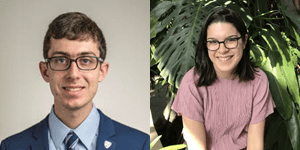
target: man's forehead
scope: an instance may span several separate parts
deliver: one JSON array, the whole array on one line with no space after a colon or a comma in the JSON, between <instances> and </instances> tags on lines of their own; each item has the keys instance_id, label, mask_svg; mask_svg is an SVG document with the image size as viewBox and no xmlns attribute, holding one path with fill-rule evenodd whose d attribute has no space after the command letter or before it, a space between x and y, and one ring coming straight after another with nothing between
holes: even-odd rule
<instances>
[{"instance_id":1,"label":"man's forehead","mask_svg":"<svg viewBox=\"0 0 300 150\"><path fill-rule=\"evenodd\" d=\"M52 51L54 52L50 52L52 56L55 55L62 55L70 57L74 56L73 55L77 56L81 56L90 55L97 56L94 52L90 51L79 52L75 53L71 53L57 50Z\"/></svg>"},{"instance_id":2,"label":"man's forehead","mask_svg":"<svg viewBox=\"0 0 300 150\"><path fill-rule=\"evenodd\" d=\"M61 39L57 39L51 38L51 46L49 50L49 56L58 55L62 55L71 57L75 56L88 55L99 56L100 50L99 52L98 45L98 44L91 39L87 40L69 40L65 38Z\"/></svg>"}]
</instances>

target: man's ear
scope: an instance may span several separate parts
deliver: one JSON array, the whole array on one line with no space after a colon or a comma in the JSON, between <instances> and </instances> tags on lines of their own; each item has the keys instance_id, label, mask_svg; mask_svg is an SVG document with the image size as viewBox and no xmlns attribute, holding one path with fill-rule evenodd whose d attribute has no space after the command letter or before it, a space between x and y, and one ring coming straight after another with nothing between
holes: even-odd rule
<instances>
[{"instance_id":1,"label":"man's ear","mask_svg":"<svg viewBox=\"0 0 300 150\"><path fill-rule=\"evenodd\" d=\"M108 72L109 67L109 63L107 62L105 62L101 64L100 73L100 75L98 81L99 82L103 81Z\"/></svg>"},{"instance_id":2,"label":"man's ear","mask_svg":"<svg viewBox=\"0 0 300 150\"><path fill-rule=\"evenodd\" d=\"M39 66L40 72L43 78L46 82L49 82L50 81L48 73L48 68L47 63L41 61L39 64Z\"/></svg>"}]
</instances>

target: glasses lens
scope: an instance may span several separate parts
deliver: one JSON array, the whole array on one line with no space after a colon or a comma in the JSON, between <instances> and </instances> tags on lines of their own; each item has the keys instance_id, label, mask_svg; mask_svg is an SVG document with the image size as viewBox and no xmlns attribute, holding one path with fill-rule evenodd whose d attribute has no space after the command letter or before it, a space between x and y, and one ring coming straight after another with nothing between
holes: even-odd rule
<instances>
[{"instance_id":1,"label":"glasses lens","mask_svg":"<svg viewBox=\"0 0 300 150\"><path fill-rule=\"evenodd\" d=\"M50 67L54 70L64 70L69 66L70 62L71 61L67 58L65 57L52 57L50 61Z\"/></svg>"},{"instance_id":2,"label":"glasses lens","mask_svg":"<svg viewBox=\"0 0 300 150\"><path fill-rule=\"evenodd\" d=\"M236 48L238 43L237 40L239 39L233 38L228 38L230 39L226 39L225 44L227 48Z\"/></svg>"},{"instance_id":3,"label":"glasses lens","mask_svg":"<svg viewBox=\"0 0 300 150\"><path fill-rule=\"evenodd\" d=\"M79 57L77 60L78 67L81 69L87 69L85 70L95 69L97 66L97 62L98 64L97 58L88 56L83 56L85 57Z\"/></svg>"},{"instance_id":4,"label":"glasses lens","mask_svg":"<svg viewBox=\"0 0 300 150\"><path fill-rule=\"evenodd\" d=\"M219 44L218 41L212 40L211 41L207 41L207 48L210 50L216 50L219 48Z\"/></svg>"}]
</instances>

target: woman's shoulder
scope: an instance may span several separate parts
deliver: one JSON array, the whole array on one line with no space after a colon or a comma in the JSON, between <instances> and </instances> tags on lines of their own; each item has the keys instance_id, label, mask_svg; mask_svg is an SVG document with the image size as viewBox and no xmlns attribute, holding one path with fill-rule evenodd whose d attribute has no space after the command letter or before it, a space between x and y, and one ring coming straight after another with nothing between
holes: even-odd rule
<instances>
[{"instance_id":1,"label":"woman's shoulder","mask_svg":"<svg viewBox=\"0 0 300 150\"><path fill-rule=\"evenodd\" d=\"M186 73L183 77L181 81L181 84L185 83L190 84L195 84L199 78L199 75L195 74L195 67L192 68L187 72Z\"/></svg>"},{"instance_id":2,"label":"woman's shoulder","mask_svg":"<svg viewBox=\"0 0 300 150\"><path fill-rule=\"evenodd\" d=\"M268 79L266 74L263 70L259 68L255 68L255 70L258 72L255 72L255 77L254 81L255 83L259 82L263 82L268 83Z\"/></svg>"}]
</instances>

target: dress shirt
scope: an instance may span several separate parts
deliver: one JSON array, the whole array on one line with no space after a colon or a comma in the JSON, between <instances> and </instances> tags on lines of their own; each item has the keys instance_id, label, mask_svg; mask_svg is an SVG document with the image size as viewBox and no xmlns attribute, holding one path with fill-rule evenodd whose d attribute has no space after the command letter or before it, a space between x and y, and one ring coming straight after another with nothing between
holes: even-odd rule
<instances>
[{"instance_id":1,"label":"dress shirt","mask_svg":"<svg viewBox=\"0 0 300 150\"><path fill-rule=\"evenodd\" d=\"M98 135L99 126L100 120L100 116L95 106L93 104L93 107L90 113L86 119L75 129L71 129L64 124L63 122L58 119L54 112L53 106L49 117L49 127L48 136L49 146L49 150L65 150L65 145L64 140L67 135L70 131L72 131L78 136L80 140L75 147L75 150L95 150L96 148L96 143Z\"/></svg>"}]
</instances>

